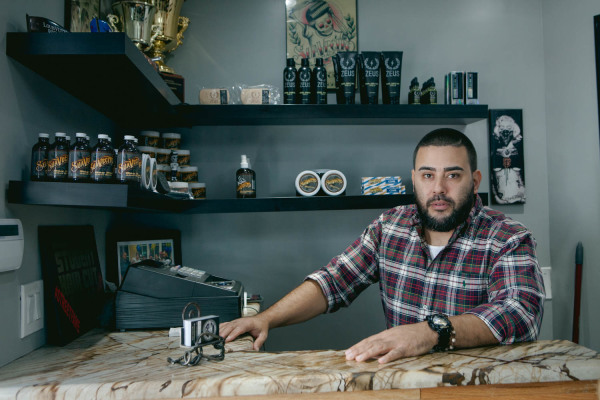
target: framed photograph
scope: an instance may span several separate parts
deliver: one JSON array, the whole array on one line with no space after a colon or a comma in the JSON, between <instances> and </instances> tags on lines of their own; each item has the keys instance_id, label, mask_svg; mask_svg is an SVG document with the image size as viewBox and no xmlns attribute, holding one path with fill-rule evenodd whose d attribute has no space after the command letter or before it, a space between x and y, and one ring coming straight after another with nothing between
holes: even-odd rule
<instances>
[{"instance_id":1,"label":"framed photograph","mask_svg":"<svg viewBox=\"0 0 600 400\"><path fill-rule=\"evenodd\" d=\"M104 15L103 11L110 10L110 3L105 0L65 0L65 28L72 32L91 32L90 24L94 18L100 18Z\"/></svg>"},{"instance_id":2,"label":"framed photograph","mask_svg":"<svg viewBox=\"0 0 600 400\"><path fill-rule=\"evenodd\" d=\"M525 171L523 147L523 117L521 109L499 109L489 111L490 172L492 199L492 204L524 204L526 199L525 190Z\"/></svg>"},{"instance_id":3,"label":"framed photograph","mask_svg":"<svg viewBox=\"0 0 600 400\"><path fill-rule=\"evenodd\" d=\"M287 58L294 58L298 68L302 58L309 58L310 64L314 66L316 58L323 58L324 64L327 70L328 89L335 89L335 83L332 56L341 51L358 51L357 34L357 14L356 0L286 0L286 44Z\"/></svg>"},{"instance_id":4,"label":"framed photograph","mask_svg":"<svg viewBox=\"0 0 600 400\"><path fill-rule=\"evenodd\" d=\"M598 102L598 117L600 123L600 15L596 15L594 18L594 28L595 50L596 72L597 98Z\"/></svg>"},{"instance_id":5,"label":"framed photograph","mask_svg":"<svg viewBox=\"0 0 600 400\"><path fill-rule=\"evenodd\" d=\"M115 285L120 286L129 266L142 261L147 260L167 266L181 265L180 232L176 230L162 229L151 229L141 228L139 229L127 229L111 230L107 232L106 243L107 280L114 283Z\"/></svg>"},{"instance_id":6,"label":"framed photograph","mask_svg":"<svg viewBox=\"0 0 600 400\"><path fill-rule=\"evenodd\" d=\"M100 326L100 318L104 302L104 284L99 262L93 226L38 226L38 237L44 287L44 297L47 339L50 344L64 345L93 328Z\"/></svg>"}]
</instances>

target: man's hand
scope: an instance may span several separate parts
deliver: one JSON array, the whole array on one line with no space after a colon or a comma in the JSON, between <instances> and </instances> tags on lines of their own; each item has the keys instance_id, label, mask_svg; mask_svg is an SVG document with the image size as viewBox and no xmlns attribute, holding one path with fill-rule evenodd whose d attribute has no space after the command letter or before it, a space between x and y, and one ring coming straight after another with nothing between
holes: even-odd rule
<instances>
[{"instance_id":1,"label":"man's hand","mask_svg":"<svg viewBox=\"0 0 600 400\"><path fill-rule=\"evenodd\" d=\"M438 334L428 327L427 321L415 324L398 326L384 331L369 337L354 345L345 352L347 360L354 360L360 362L373 358L377 358L379 363L386 363L401 358L421 355L430 351L438 343Z\"/></svg>"},{"instance_id":2,"label":"man's hand","mask_svg":"<svg viewBox=\"0 0 600 400\"><path fill-rule=\"evenodd\" d=\"M260 314L255 316L241 318L220 324L219 330L220 336L224 337L226 343L232 341L240 335L246 333L248 333L255 338L253 348L258 351L267 339L269 327L269 323L262 318Z\"/></svg>"}]
</instances>

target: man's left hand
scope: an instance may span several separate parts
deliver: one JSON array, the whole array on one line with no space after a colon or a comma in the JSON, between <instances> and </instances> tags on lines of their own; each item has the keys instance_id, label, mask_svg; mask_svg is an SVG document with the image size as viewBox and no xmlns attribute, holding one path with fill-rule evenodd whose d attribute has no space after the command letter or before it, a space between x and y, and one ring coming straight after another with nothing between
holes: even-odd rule
<instances>
[{"instance_id":1,"label":"man's left hand","mask_svg":"<svg viewBox=\"0 0 600 400\"><path fill-rule=\"evenodd\" d=\"M430 351L438 343L438 334L431 329L426 322L423 322L414 324L398 326L386 330L375 335L369 337L354 345L345 352L347 360L354 360L360 362L368 360L372 358L377 358L379 363L387 363L401 358L421 355Z\"/></svg>"}]
</instances>

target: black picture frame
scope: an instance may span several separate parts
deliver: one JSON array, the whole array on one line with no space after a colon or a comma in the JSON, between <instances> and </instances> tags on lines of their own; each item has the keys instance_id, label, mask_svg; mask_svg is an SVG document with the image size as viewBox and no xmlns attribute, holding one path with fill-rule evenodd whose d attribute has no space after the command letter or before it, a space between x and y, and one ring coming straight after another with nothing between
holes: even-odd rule
<instances>
[{"instance_id":1,"label":"black picture frame","mask_svg":"<svg viewBox=\"0 0 600 400\"><path fill-rule=\"evenodd\" d=\"M95 18L101 18L102 16L103 7L106 7L106 0L65 0L65 7L64 11L65 19L64 24L65 28L71 32L90 32L90 22Z\"/></svg>"},{"instance_id":2,"label":"black picture frame","mask_svg":"<svg viewBox=\"0 0 600 400\"><path fill-rule=\"evenodd\" d=\"M595 51L596 73L597 98L598 109L598 113L599 127L600 125L600 15L594 15L594 35ZM600 135L600 129L599 132Z\"/></svg>"},{"instance_id":3,"label":"black picture frame","mask_svg":"<svg viewBox=\"0 0 600 400\"><path fill-rule=\"evenodd\" d=\"M105 300L103 279L99 262L93 226L89 225L79 226L38 226L38 238L44 286L44 296L47 340L48 344L64 345L93 328L100 326L100 318Z\"/></svg>"},{"instance_id":4,"label":"black picture frame","mask_svg":"<svg viewBox=\"0 0 600 400\"><path fill-rule=\"evenodd\" d=\"M124 265L119 256L121 253L119 248L125 244L131 245L138 244L159 244L159 249L162 249L161 245L165 243L172 243L172 249L171 260L170 265L182 265L181 240L181 234L179 230L158 228L149 228L145 227L135 228L118 228L107 230L106 235L106 280L120 287L128 265ZM146 253L145 257L149 257L149 253Z\"/></svg>"},{"instance_id":5,"label":"black picture frame","mask_svg":"<svg viewBox=\"0 0 600 400\"><path fill-rule=\"evenodd\" d=\"M525 180L525 169L523 139L523 109L495 109L489 111L489 146L491 202L498 205L515 204L522 204L526 203Z\"/></svg>"}]
</instances>

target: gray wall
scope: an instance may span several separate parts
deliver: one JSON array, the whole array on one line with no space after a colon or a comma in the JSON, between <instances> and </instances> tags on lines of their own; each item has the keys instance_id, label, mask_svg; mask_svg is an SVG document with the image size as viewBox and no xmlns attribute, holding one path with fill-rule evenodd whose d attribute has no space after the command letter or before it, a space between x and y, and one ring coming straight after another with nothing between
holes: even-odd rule
<instances>
[{"instance_id":1,"label":"gray wall","mask_svg":"<svg viewBox=\"0 0 600 400\"><path fill-rule=\"evenodd\" d=\"M575 262L575 249L578 241L582 241L584 248L584 258L580 328L580 343L600 351L600 327L595 309L600 302L600 293L597 289L600 278L598 241L600 237L599 210L600 199L599 164L599 139L593 19L594 15L600 14L600 3L590 0L583 0L569 3L551 0L543 3L546 104L547 115L548 161L548 173L550 208L550 241L551 257L554 268L553 284L555 288L555 316L554 331L556 337L571 339L572 329Z\"/></svg>"},{"instance_id":2,"label":"gray wall","mask_svg":"<svg viewBox=\"0 0 600 400\"><path fill-rule=\"evenodd\" d=\"M531 228L537 240L540 264L566 270L572 264L554 265L551 259L560 259L571 247L555 251L550 229L555 220L571 216L563 206L549 202L549 171L559 158L547 157L546 149L553 150L546 133L546 114L560 118L545 102L547 79L544 72L551 53L547 48L551 34L543 20L554 11L562 13L560 2L504 0L359 1L358 8L359 50L404 50L402 89L405 98L409 80L416 76L422 81L433 76L441 88L443 74L451 70L468 69L480 72L481 102L493 108L522 108L524 112L527 205L498 207ZM41 278L36 232L36 225L94 223L102 264L105 233L112 220L181 229L184 265L201 267L218 275L240 279L251 293L261 293L267 307L302 281L304 276L326 263L349 244L381 210L195 215L149 214L113 214L109 212L9 205L0 197L0 217L20 218L24 221L27 251L21 270L0 274L0 317L8 328L0 331L0 366L43 344L43 332L19 340L18 290L20 285ZM192 163L198 166L210 198L233 197L234 174L239 165L239 154L248 154L258 175L258 196L283 196L293 194L293 178L304 168L334 168L342 170L350 180L349 194L357 194L361 175L403 175L410 190L410 154L418 139L435 126L311 126L307 127L198 127L178 130L183 134L183 144L192 150ZM199 88L266 83L279 86L285 55L284 5L280 0L222 1L195 0L184 3L182 14L192 19L183 44L167 62L186 78L186 101L196 105ZM29 152L39 131L86 131L94 136L101 130L114 130L110 121L4 55L0 59L0 79L5 90L0 102L4 145L0 150L0 182L27 177ZM376 286L368 289L349 309L297 326L272 331L267 350L322 348L344 348L385 327ZM5 31L24 31L24 14L41 15L62 22L62 1L30 1L27 5L1 0L3 7L1 41L5 42ZM569 323L570 283L555 280L554 295L564 303L553 315L557 337L567 338L569 331L556 328ZM483 191L488 191L486 121L482 121L462 128L477 146L484 175ZM588 174L597 173L598 152L589 157ZM578 209L586 209L597 221L597 210L582 199ZM597 125L588 127L589 138L597 138ZM592 107L587 118L595 124L596 110ZM544 327L544 338L552 337L552 327ZM589 334L583 344L597 347ZM555 76L566 76L567 63ZM591 55L586 69L594 71ZM570 113L563 120L575 120Z\"/></svg>"}]
</instances>

